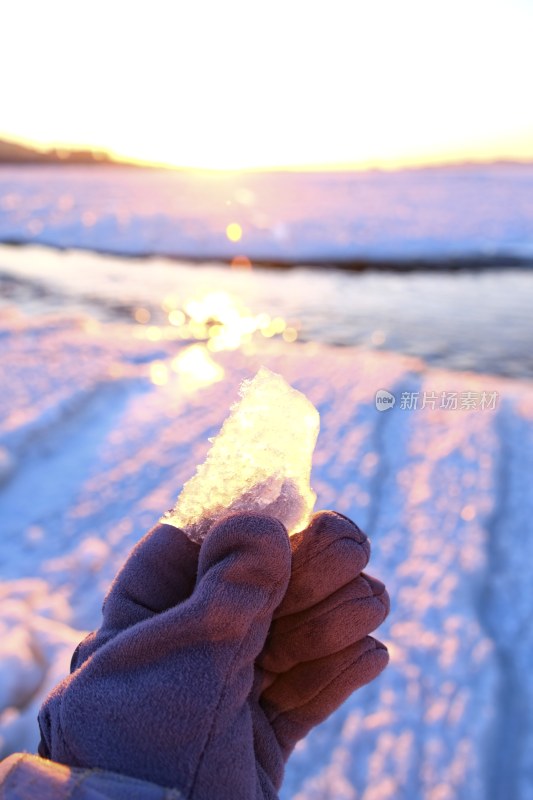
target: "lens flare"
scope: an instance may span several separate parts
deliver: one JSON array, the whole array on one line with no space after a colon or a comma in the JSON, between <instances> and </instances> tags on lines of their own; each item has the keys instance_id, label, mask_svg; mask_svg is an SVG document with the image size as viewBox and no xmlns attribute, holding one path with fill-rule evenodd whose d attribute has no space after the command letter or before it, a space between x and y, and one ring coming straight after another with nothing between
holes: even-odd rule
<instances>
[{"instance_id":1,"label":"lens flare","mask_svg":"<svg viewBox=\"0 0 533 800\"><path fill-rule=\"evenodd\" d=\"M229 223L226 228L226 235L229 241L234 242L239 242L242 237L242 230L241 226L237 223Z\"/></svg>"}]
</instances>

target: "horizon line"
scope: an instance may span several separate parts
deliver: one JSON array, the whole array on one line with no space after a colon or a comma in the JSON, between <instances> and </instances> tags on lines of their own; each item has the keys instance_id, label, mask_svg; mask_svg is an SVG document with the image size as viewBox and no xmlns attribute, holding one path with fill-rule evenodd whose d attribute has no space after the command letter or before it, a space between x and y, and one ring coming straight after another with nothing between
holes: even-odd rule
<instances>
[{"instance_id":1,"label":"horizon line","mask_svg":"<svg viewBox=\"0 0 533 800\"><path fill-rule=\"evenodd\" d=\"M533 165L533 157L519 157L502 154L493 156L437 157L410 158L389 160L380 163L375 160L365 161L303 163L225 167L179 164L162 161L126 156L111 149L82 143L68 144L57 142L45 142L0 131L0 142L22 147L44 155L64 152L68 154L85 153L92 153L96 164L100 155L103 165L115 165L167 170L225 174L232 173L265 173L360 172L389 172L428 168L494 165Z\"/></svg>"}]
</instances>

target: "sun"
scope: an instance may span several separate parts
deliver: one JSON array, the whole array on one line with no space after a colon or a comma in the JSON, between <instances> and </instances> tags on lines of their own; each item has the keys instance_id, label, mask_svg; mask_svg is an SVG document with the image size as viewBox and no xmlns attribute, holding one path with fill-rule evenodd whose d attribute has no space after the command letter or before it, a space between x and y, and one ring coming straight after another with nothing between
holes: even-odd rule
<instances>
[{"instance_id":1,"label":"sun","mask_svg":"<svg viewBox=\"0 0 533 800\"><path fill-rule=\"evenodd\" d=\"M216 170L274 169L324 166L389 167L473 158L531 157L533 153L533 104L523 101L529 95L533 61L530 34L533 23L533 5L520 1L449 0L437 8L426 0L385 1L339 0L330 7L298 0L277 4L275 0L259 14L255 4L240 0L217 3L179 3L154 0L154 5L94 0L80 30L74 4L68 0L34 2L29 26L26 3L8 3L2 19L6 30L24 30L26 58L21 58L19 38L6 36L0 49L0 73L10 77L2 87L2 134L50 145L103 149L121 158L160 165Z\"/></svg>"}]
</instances>

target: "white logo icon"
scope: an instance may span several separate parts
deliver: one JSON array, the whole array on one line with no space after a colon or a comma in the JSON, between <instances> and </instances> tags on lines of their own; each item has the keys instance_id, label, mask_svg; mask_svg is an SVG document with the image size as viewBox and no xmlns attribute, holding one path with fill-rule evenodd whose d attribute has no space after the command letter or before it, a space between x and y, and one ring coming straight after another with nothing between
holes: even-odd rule
<instances>
[{"instance_id":1,"label":"white logo icon","mask_svg":"<svg viewBox=\"0 0 533 800\"><path fill-rule=\"evenodd\" d=\"M376 392L375 399L375 403L377 411L386 411L392 409L395 404L396 400L395 396L387 390L381 389Z\"/></svg>"}]
</instances>

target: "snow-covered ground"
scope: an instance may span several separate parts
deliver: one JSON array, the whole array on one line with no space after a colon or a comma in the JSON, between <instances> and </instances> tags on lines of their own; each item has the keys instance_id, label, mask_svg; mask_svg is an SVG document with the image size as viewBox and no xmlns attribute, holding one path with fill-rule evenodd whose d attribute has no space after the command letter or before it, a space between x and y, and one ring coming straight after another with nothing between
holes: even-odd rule
<instances>
[{"instance_id":1,"label":"snow-covered ground","mask_svg":"<svg viewBox=\"0 0 533 800\"><path fill-rule=\"evenodd\" d=\"M330 270L229 270L217 265L175 264L156 255L290 260L446 261L451 258L533 258L533 166L499 165L344 175L224 175L49 167L0 169L0 241L32 243L32 248L0 247L0 755L36 746L36 713L44 695L67 671L72 650L86 630L98 625L102 596L132 546L169 506L203 457L242 381L264 364L306 393L320 410L322 423L312 474L320 508L334 508L354 518L373 538L372 572L387 583L393 601L391 616L380 632L391 652L391 665L376 682L362 690L296 748L288 767L282 800L533 800L533 589L533 384L532 335L533 271L521 268L467 273L356 274ZM79 252L81 248L136 255L157 256L132 261ZM394 408L378 412L375 397L380 389L395 395ZM242 240L230 243L225 233L230 222L242 226ZM79 249L52 253L43 244Z\"/></svg>"},{"instance_id":2,"label":"snow-covered ground","mask_svg":"<svg viewBox=\"0 0 533 800\"><path fill-rule=\"evenodd\" d=\"M292 261L389 261L469 259L496 259L501 256L533 260L533 164L499 164L405 170L397 172L327 173L214 173L151 171L109 167L67 168L55 166L0 168L0 241L34 243L128 254L160 254L199 258L231 258L240 254L257 259ZM242 227L241 241L228 241L225 228L233 222Z\"/></svg>"},{"instance_id":3,"label":"snow-covered ground","mask_svg":"<svg viewBox=\"0 0 533 800\"><path fill-rule=\"evenodd\" d=\"M332 507L354 518L373 538L372 572L387 583L393 611L379 634L391 649L391 664L379 679L350 698L342 708L298 746L288 765L283 800L531 800L533 796L533 625L533 493L533 386L531 382L436 369L411 356L293 340L266 322L230 312L222 295L219 327L195 341L204 311L191 306L189 321L177 314L170 325L84 311L65 290L52 314L33 296L0 305L0 744L1 755L37 745L36 712L45 693L66 672L74 644L98 622L102 595L131 547L173 502L180 487L203 457L241 381L264 364L306 393L320 410L322 425L312 474L320 508ZM396 405L386 413L376 410L375 393L382 388L396 395ZM458 408L441 408L443 397L451 406L456 391ZM124 284L115 286L118 311Z\"/></svg>"}]
</instances>

